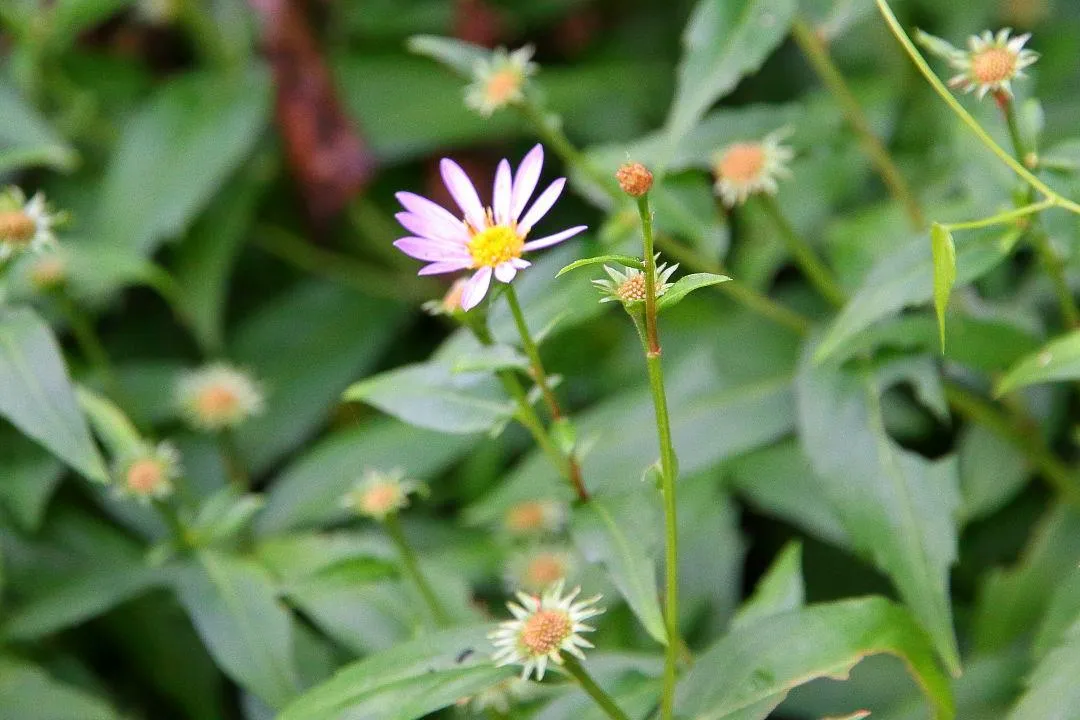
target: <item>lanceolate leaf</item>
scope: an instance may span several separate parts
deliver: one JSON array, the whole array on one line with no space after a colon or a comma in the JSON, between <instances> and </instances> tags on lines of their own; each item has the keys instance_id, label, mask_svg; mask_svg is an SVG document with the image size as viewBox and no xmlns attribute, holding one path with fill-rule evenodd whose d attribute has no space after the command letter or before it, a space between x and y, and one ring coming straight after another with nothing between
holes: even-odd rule
<instances>
[{"instance_id":1,"label":"lanceolate leaf","mask_svg":"<svg viewBox=\"0 0 1080 720\"><path fill-rule=\"evenodd\" d=\"M998 383L995 389L996 394L1002 395L1018 388L1034 384L1080 378L1080 329L1049 342L1041 349L1019 360Z\"/></svg>"},{"instance_id":2,"label":"lanceolate leaf","mask_svg":"<svg viewBox=\"0 0 1080 720\"><path fill-rule=\"evenodd\" d=\"M736 629L749 626L766 618L803 607L805 600L805 589L802 574L802 545L794 541L787 544L773 562L765 576L759 581L752 596L743 605L733 619L731 628Z\"/></svg>"},{"instance_id":3,"label":"lanceolate leaf","mask_svg":"<svg viewBox=\"0 0 1080 720\"><path fill-rule=\"evenodd\" d=\"M935 720L951 720L954 715L951 693L947 679L935 663L931 646L925 634L903 609L881 598L872 597L819 605L771 616L733 631L700 657L678 686L677 711L680 716L700 720L723 720L732 718L767 717L769 706L760 714L745 715L746 709L818 677L841 677L866 656L884 653L894 655L903 660L925 695Z\"/></svg>"},{"instance_id":4,"label":"lanceolate leaf","mask_svg":"<svg viewBox=\"0 0 1080 720\"><path fill-rule=\"evenodd\" d=\"M957 553L955 516L960 505L956 464L951 458L935 463L900 447L887 434L882 413L879 380L864 363L849 370L813 363L814 344L808 342L796 380L801 441L826 497L830 501L857 551L865 555L889 576L917 619L925 625L938 651L952 670L960 669L948 595L948 575Z\"/></svg>"},{"instance_id":5,"label":"lanceolate leaf","mask_svg":"<svg viewBox=\"0 0 1080 720\"><path fill-rule=\"evenodd\" d=\"M688 295L696 290L730 280L727 276L709 273L694 273L681 278L662 296L657 301L657 310L664 310L674 306Z\"/></svg>"},{"instance_id":6,"label":"lanceolate leaf","mask_svg":"<svg viewBox=\"0 0 1080 720\"><path fill-rule=\"evenodd\" d=\"M684 54L679 67L676 92L667 123L668 147L673 150L682 138L715 102L730 92L743 77L756 71L786 36L797 5L795 0L699 0L683 35Z\"/></svg>"},{"instance_id":7,"label":"lanceolate leaf","mask_svg":"<svg viewBox=\"0 0 1080 720\"><path fill-rule=\"evenodd\" d=\"M5 417L24 433L41 444L89 479L105 482L108 478L104 463L92 440L75 398L59 348L48 326L31 310L25 308L0 309L0 416Z\"/></svg>"},{"instance_id":8,"label":"lanceolate leaf","mask_svg":"<svg viewBox=\"0 0 1080 720\"><path fill-rule=\"evenodd\" d=\"M407 47L411 52L434 59L465 78L470 78L476 64L490 56L490 51L486 48L458 39L426 35L417 35L408 39Z\"/></svg>"},{"instance_id":9,"label":"lanceolate leaf","mask_svg":"<svg viewBox=\"0 0 1080 720\"><path fill-rule=\"evenodd\" d=\"M629 267L640 269L642 268L642 263L641 259L636 257L627 255L611 254L586 258L576 261L567 265L558 271L556 277L560 276L576 269L596 264L609 263L617 263Z\"/></svg>"},{"instance_id":10,"label":"lanceolate leaf","mask_svg":"<svg viewBox=\"0 0 1080 720\"><path fill-rule=\"evenodd\" d=\"M102 700L87 692L60 682L49 675L44 669L16 657L3 655L0 658L0 717L22 720L121 720L121 715Z\"/></svg>"},{"instance_id":11,"label":"lanceolate leaf","mask_svg":"<svg viewBox=\"0 0 1080 720\"><path fill-rule=\"evenodd\" d=\"M956 254L952 235L948 230L936 222L932 227L930 235L934 270L934 303L938 321L941 345L943 352L945 345L945 315L950 295L956 279Z\"/></svg>"}]
</instances>

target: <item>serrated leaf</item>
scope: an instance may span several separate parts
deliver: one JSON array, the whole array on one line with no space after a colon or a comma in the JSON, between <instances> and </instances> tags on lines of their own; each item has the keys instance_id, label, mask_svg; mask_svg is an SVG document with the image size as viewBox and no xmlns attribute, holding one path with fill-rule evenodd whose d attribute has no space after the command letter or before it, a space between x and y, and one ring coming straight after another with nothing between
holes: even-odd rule
<instances>
[{"instance_id":1,"label":"serrated leaf","mask_svg":"<svg viewBox=\"0 0 1080 720\"><path fill-rule=\"evenodd\" d=\"M614 583L646 630L657 642L666 645L667 641L663 615L659 604L656 563L653 556L656 538L649 538L650 529L659 526L654 508L649 503L656 496L648 486L645 492L632 492L616 497L596 497L575 509L571 529L576 547L587 561L604 565Z\"/></svg>"},{"instance_id":2,"label":"serrated leaf","mask_svg":"<svg viewBox=\"0 0 1080 720\"><path fill-rule=\"evenodd\" d=\"M704 272L683 276L657 300L657 310L664 310L674 306L691 293L699 289L722 283L731 279L726 276Z\"/></svg>"},{"instance_id":3,"label":"serrated leaf","mask_svg":"<svg viewBox=\"0 0 1080 720\"><path fill-rule=\"evenodd\" d=\"M1038 350L1019 360L999 381L995 387L995 394L999 396L1032 384L1080 379L1080 330L1075 330L1063 336L1055 339Z\"/></svg>"},{"instance_id":4,"label":"serrated leaf","mask_svg":"<svg viewBox=\"0 0 1080 720\"><path fill-rule=\"evenodd\" d=\"M406 44L408 50L416 54L428 57L441 63L465 78L471 78L475 67L478 63L485 60L491 55L491 51L481 46L454 38L425 35L416 35L409 38Z\"/></svg>"},{"instance_id":5,"label":"serrated leaf","mask_svg":"<svg viewBox=\"0 0 1080 720\"><path fill-rule=\"evenodd\" d=\"M934 305L938 320L941 348L943 353L945 346L945 316L949 300L956 277L956 253L952 235L945 227L935 222L930 230L933 266Z\"/></svg>"},{"instance_id":6,"label":"serrated leaf","mask_svg":"<svg viewBox=\"0 0 1080 720\"><path fill-rule=\"evenodd\" d=\"M642 260L637 257L627 255L611 254L598 256L578 260L567 265L560 269L556 275L558 277L574 270L596 264L611 263L618 263L630 268L643 269Z\"/></svg>"},{"instance_id":7,"label":"serrated leaf","mask_svg":"<svg viewBox=\"0 0 1080 720\"><path fill-rule=\"evenodd\" d=\"M667 143L670 153L716 101L728 94L744 76L756 71L786 36L797 7L795 0L699 0L683 34L684 53L679 66L675 96L666 125Z\"/></svg>"},{"instance_id":8,"label":"serrated leaf","mask_svg":"<svg viewBox=\"0 0 1080 720\"><path fill-rule=\"evenodd\" d=\"M108 479L108 474L103 460L91 437L76 400L59 347L49 327L30 308L0 309L0 416L7 418L22 432L36 441L89 479L105 483Z\"/></svg>"},{"instance_id":9,"label":"serrated leaf","mask_svg":"<svg viewBox=\"0 0 1080 720\"><path fill-rule=\"evenodd\" d=\"M954 717L953 702L948 681L935 663L932 648L925 634L905 610L881 598L871 597L819 605L771 616L732 632L703 654L680 682L677 691L676 708L680 716L704 720L723 720L736 717L747 718L741 712L818 677L833 677L844 674L866 656L885 653L901 658L921 688L936 720L950 720ZM767 712L749 717L764 717Z\"/></svg>"}]
</instances>

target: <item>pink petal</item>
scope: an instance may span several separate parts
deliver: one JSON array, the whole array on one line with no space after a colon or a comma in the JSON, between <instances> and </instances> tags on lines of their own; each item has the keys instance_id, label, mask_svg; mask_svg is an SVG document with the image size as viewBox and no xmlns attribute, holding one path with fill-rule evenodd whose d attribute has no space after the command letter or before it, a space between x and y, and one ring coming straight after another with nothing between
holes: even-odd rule
<instances>
[{"instance_id":1,"label":"pink petal","mask_svg":"<svg viewBox=\"0 0 1080 720\"><path fill-rule=\"evenodd\" d=\"M394 216L405 229L418 236L448 242L454 242L460 246L465 244L468 240L468 235L462 223L457 222L455 227L451 231L440 222L435 221L429 217L405 212L399 212Z\"/></svg>"},{"instance_id":2,"label":"pink petal","mask_svg":"<svg viewBox=\"0 0 1080 720\"><path fill-rule=\"evenodd\" d=\"M447 261L464 261L469 262L471 258L468 252L463 246L426 238L406 237L395 241L393 245L409 256L419 260L440 262Z\"/></svg>"},{"instance_id":3,"label":"pink petal","mask_svg":"<svg viewBox=\"0 0 1080 720\"><path fill-rule=\"evenodd\" d=\"M561 232L525 243L523 247L523 251L532 251L552 246L578 234L586 229L588 226L576 226Z\"/></svg>"},{"instance_id":4,"label":"pink petal","mask_svg":"<svg viewBox=\"0 0 1080 720\"><path fill-rule=\"evenodd\" d=\"M423 276L454 272L468 268L471 264L471 261L443 261L441 262L435 262L422 268L417 274Z\"/></svg>"},{"instance_id":5,"label":"pink petal","mask_svg":"<svg viewBox=\"0 0 1080 720\"><path fill-rule=\"evenodd\" d=\"M490 285L492 273L492 269L486 266L481 268L467 281L462 293L461 304L462 309L467 311L478 305L485 295Z\"/></svg>"},{"instance_id":6,"label":"pink petal","mask_svg":"<svg viewBox=\"0 0 1080 720\"><path fill-rule=\"evenodd\" d=\"M528 201L534 192L539 179L543 163L543 145L537 144L523 159L514 177L512 194L511 213L513 219L518 221Z\"/></svg>"},{"instance_id":7,"label":"pink petal","mask_svg":"<svg viewBox=\"0 0 1080 720\"><path fill-rule=\"evenodd\" d=\"M519 223L519 227L522 233L527 233L552 207L561 193L566 182L566 178L559 178L549 185L537 199Z\"/></svg>"},{"instance_id":8,"label":"pink petal","mask_svg":"<svg viewBox=\"0 0 1080 720\"><path fill-rule=\"evenodd\" d=\"M504 158L498 165L494 182L492 206L497 224L509 224L510 216L512 185L512 177L509 163Z\"/></svg>"},{"instance_id":9,"label":"pink petal","mask_svg":"<svg viewBox=\"0 0 1080 720\"><path fill-rule=\"evenodd\" d=\"M494 274L496 279L503 283L510 283L516 275L517 270L511 262L500 263L495 269Z\"/></svg>"},{"instance_id":10,"label":"pink petal","mask_svg":"<svg viewBox=\"0 0 1080 720\"><path fill-rule=\"evenodd\" d=\"M442 234L448 237L455 237L459 234L467 240L467 236L462 221L444 208L428 199L409 192L398 192L395 197L410 213L438 224L444 230Z\"/></svg>"},{"instance_id":11,"label":"pink petal","mask_svg":"<svg viewBox=\"0 0 1080 720\"><path fill-rule=\"evenodd\" d=\"M447 188L469 222L476 228L483 228L485 224L485 213L474 186L460 166L452 160L445 158L440 161L440 172Z\"/></svg>"}]
</instances>

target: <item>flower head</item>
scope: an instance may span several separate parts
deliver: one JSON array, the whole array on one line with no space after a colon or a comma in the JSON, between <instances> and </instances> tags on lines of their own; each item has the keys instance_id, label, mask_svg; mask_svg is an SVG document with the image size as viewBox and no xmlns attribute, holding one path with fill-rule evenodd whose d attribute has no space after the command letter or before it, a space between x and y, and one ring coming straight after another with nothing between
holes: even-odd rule
<instances>
[{"instance_id":1,"label":"flower head","mask_svg":"<svg viewBox=\"0 0 1080 720\"><path fill-rule=\"evenodd\" d=\"M443 315L450 316L462 311L461 303L465 287L468 281L466 278L456 278L441 300L428 301L424 303L423 308L428 313L435 316L439 316Z\"/></svg>"},{"instance_id":2,"label":"flower head","mask_svg":"<svg viewBox=\"0 0 1080 720\"><path fill-rule=\"evenodd\" d=\"M642 302L646 299L646 281L644 272L640 269L623 267L621 272L605 264L604 269L610 279L598 279L591 281L604 295L600 302L618 301L627 306ZM669 267L664 263L657 266L656 285L656 297L662 296L673 286L668 281L678 267L678 263Z\"/></svg>"},{"instance_id":3,"label":"flower head","mask_svg":"<svg viewBox=\"0 0 1080 720\"><path fill-rule=\"evenodd\" d=\"M0 262L14 255L25 251L38 252L56 244L53 228L62 216L49 212L44 196L40 193L35 194L28 202L22 190L13 186L5 189L0 195Z\"/></svg>"},{"instance_id":4,"label":"flower head","mask_svg":"<svg viewBox=\"0 0 1080 720\"><path fill-rule=\"evenodd\" d=\"M144 499L159 499L167 496L173 492L173 482L182 474L179 451L170 443L163 442L156 445L144 444L123 457L116 463L115 474L118 480L118 492L123 495L129 495Z\"/></svg>"},{"instance_id":5,"label":"flower head","mask_svg":"<svg viewBox=\"0 0 1080 720\"><path fill-rule=\"evenodd\" d=\"M952 67L961 71L947 83L954 88L960 88L965 92L976 92L980 100L989 93L1000 93L1012 97L1011 81L1025 76L1024 69L1035 63L1039 57L1038 53L1024 48L1031 35L1026 34L1010 38L1011 28L1005 28L994 34L988 30L979 35L969 37L966 50L958 49L945 41L925 33L919 33L917 38L927 49L948 61Z\"/></svg>"},{"instance_id":6,"label":"flower head","mask_svg":"<svg viewBox=\"0 0 1080 720\"><path fill-rule=\"evenodd\" d=\"M509 561L507 580L511 587L523 589L528 592L538 593L558 582L572 578L577 570L577 560L572 552L563 547L543 545L515 555Z\"/></svg>"},{"instance_id":7,"label":"flower head","mask_svg":"<svg viewBox=\"0 0 1080 720\"><path fill-rule=\"evenodd\" d=\"M651 189L653 182L653 175L643 164L635 162L628 162L621 166L616 172L615 176L620 187L624 192L633 197L640 197L644 195Z\"/></svg>"},{"instance_id":8,"label":"flower head","mask_svg":"<svg viewBox=\"0 0 1080 720\"><path fill-rule=\"evenodd\" d=\"M503 525L510 534L519 536L538 535L556 532L562 528L567 518L567 511L565 505L552 500L528 500L516 504L509 509L503 519Z\"/></svg>"},{"instance_id":9,"label":"flower head","mask_svg":"<svg viewBox=\"0 0 1080 720\"><path fill-rule=\"evenodd\" d=\"M261 413L264 407L263 393L256 382L245 372L223 363L216 363L183 375L177 386L177 400L189 423L196 428L213 431L238 426L254 415Z\"/></svg>"},{"instance_id":10,"label":"flower head","mask_svg":"<svg viewBox=\"0 0 1080 720\"><path fill-rule=\"evenodd\" d=\"M426 198L407 192L399 192L396 197L407 210L396 215L399 223L415 235L398 239L394 244L407 255L431 263L420 270L419 275L441 274L469 269L476 270L461 290L461 308L467 311L478 305L488 291L493 276L502 283L510 283L518 271L531 265L521 257L523 253L555 245L585 230L586 226L576 226L558 233L527 242L526 238L538 221L551 209L565 185L565 178L557 179L543 191L526 211L526 207L537 186L543 162L543 148L538 144L525 157L514 174L505 158L499 163L494 182L492 207L484 208L472 183L458 164L445 157L440 164L442 179L463 214L462 220Z\"/></svg>"},{"instance_id":11,"label":"flower head","mask_svg":"<svg viewBox=\"0 0 1080 720\"><path fill-rule=\"evenodd\" d=\"M744 203L752 195L758 193L776 194L778 190L778 179L791 176L786 164L794 157L793 150L780 143L788 133L785 129L768 135L760 141L738 142L728 146L714 158L715 190L729 207Z\"/></svg>"},{"instance_id":12,"label":"flower head","mask_svg":"<svg viewBox=\"0 0 1080 720\"><path fill-rule=\"evenodd\" d=\"M595 630L582 622L603 612L594 606L600 595L585 600L574 602L580 592L578 587L563 597L563 581L558 581L539 597L521 592L517 594L520 604L509 602L507 607L514 616L513 620L502 622L497 630L489 635L495 648L493 658L498 666L520 663L523 667L522 678L526 679L535 672L537 679L542 679L549 661L558 664L564 663L560 652L565 651L584 659L581 648L592 648L592 644L578 634Z\"/></svg>"},{"instance_id":13,"label":"flower head","mask_svg":"<svg viewBox=\"0 0 1080 720\"><path fill-rule=\"evenodd\" d=\"M409 506L408 495L423 490L421 483L406 479L404 470L395 469L389 472L374 470L366 470L361 479L344 497L342 502L345 507L357 513L382 522L387 516L395 513Z\"/></svg>"},{"instance_id":14,"label":"flower head","mask_svg":"<svg viewBox=\"0 0 1080 720\"><path fill-rule=\"evenodd\" d=\"M465 100L467 105L485 117L492 115L495 111L509 105L521 102L524 98L524 88L527 80L537 72L538 66L530 60L535 52L533 46L527 45L509 53L505 47L500 47L494 50L489 57L479 60L473 68L473 81L466 89Z\"/></svg>"}]
</instances>

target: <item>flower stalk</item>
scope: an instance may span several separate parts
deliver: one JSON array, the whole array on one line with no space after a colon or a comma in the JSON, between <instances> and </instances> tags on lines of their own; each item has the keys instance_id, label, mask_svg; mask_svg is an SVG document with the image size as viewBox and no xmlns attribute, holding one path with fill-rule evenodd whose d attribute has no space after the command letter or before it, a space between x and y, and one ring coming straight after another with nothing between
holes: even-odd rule
<instances>
[{"instance_id":1,"label":"flower stalk","mask_svg":"<svg viewBox=\"0 0 1080 720\"><path fill-rule=\"evenodd\" d=\"M661 484L665 521L665 627L667 636L661 705L661 720L671 720L673 714L676 671L680 644L678 626L678 532L675 487L677 471L677 461L672 438L661 357L662 351L659 338L656 302L656 263L651 209L647 192L636 199L642 226L646 289L645 294L645 334L643 339L650 387L654 406L660 451Z\"/></svg>"},{"instance_id":2,"label":"flower stalk","mask_svg":"<svg viewBox=\"0 0 1080 720\"><path fill-rule=\"evenodd\" d=\"M812 247L796 232L787 219L773 196L763 193L758 195L760 206L770 218L778 231L781 239L808 280L823 297L835 306L842 306L845 300L845 296L837 280L829 268L820 260Z\"/></svg>"},{"instance_id":3,"label":"flower stalk","mask_svg":"<svg viewBox=\"0 0 1080 720\"><path fill-rule=\"evenodd\" d=\"M417 557L406 539L396 512L389 512L383 520L383 524L396 547L401 558L405 573L416 588L428 606L436 623L441 626L448 624L449 618L441 604L434 590L421 571Z\"/></svg>"},{"instance_id":4,"label":"flower stalk","mask_svg":"<svg viewBox=\"0 0 1080 720\"><path fill-rule=\"evenodd\" d=\"M576 658L569 656L565 658L564 667L567 672L595 702L600 709L612 720L629 720L628 716L621 710L615 702L595 681L588 673Z\"/></svg>"}]
</instances>

